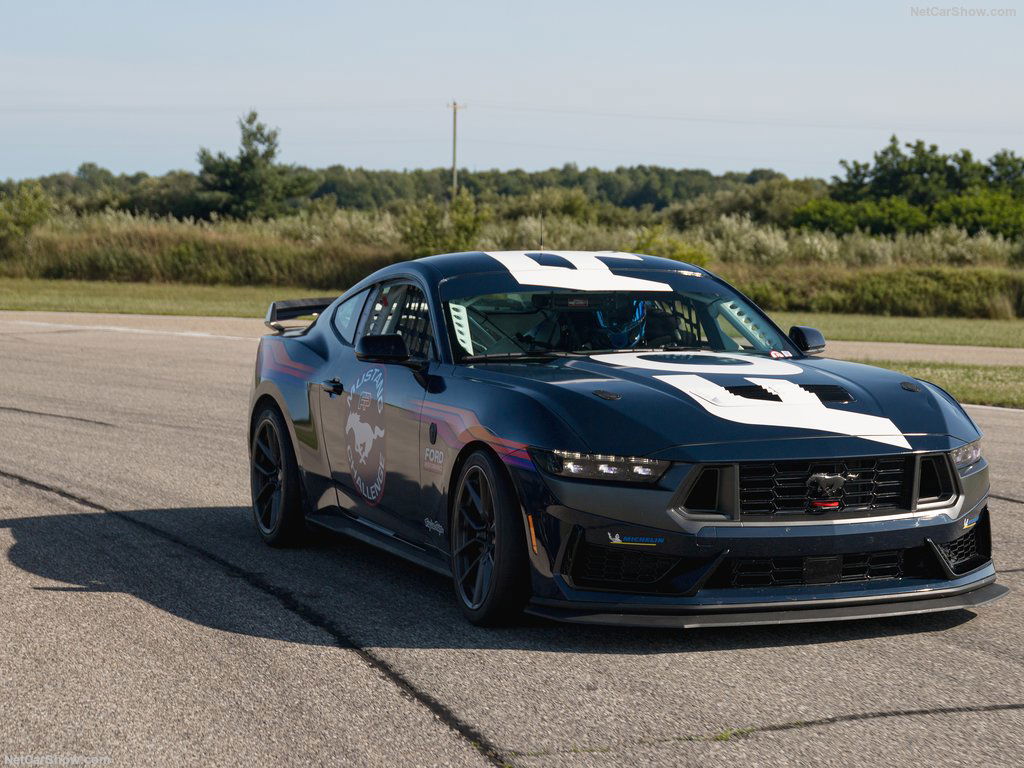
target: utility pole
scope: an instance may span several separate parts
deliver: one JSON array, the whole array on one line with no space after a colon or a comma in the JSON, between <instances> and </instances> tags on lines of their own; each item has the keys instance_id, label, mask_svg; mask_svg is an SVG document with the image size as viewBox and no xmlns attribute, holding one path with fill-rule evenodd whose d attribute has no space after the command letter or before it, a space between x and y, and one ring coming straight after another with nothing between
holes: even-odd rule
<instances>
[{"instance_id":1,"label":"utility pole","mask_svg":"<svg viewBox=\"0 0 1024 768\"><path fill-rule=\"evenodd\" d=\"M457 194L458 189L457 166L457 114L459 109L465 109L467 105L458 103L453 99L449 106L452 110L452 115L453 119L452 126L452 199L454 200Z\"/></svg>"}]
</instances>

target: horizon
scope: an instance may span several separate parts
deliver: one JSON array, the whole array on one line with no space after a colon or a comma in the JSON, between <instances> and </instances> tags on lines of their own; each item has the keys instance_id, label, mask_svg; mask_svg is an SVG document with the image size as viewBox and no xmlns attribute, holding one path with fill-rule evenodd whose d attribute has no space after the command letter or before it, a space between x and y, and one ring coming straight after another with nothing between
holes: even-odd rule
<instances>
[{"instance_id":1,"label":"horizon","mask_svg":"<svg viewBox=\"0 0 1024 768\"><path fill-rule=\"evenodd\" d=\"M319 168L332 166L399 171L450 166L452 99L469 107L459 111L459 168L467 171L561 168L568 163L605 170L643 165L726 173L768 168L792 177L832 178L841 159L866 161L895 134L904 142L921 139L945 152L967 149L983 161L1004 148L1021 153L1024 108L1005 88L1024 74L1024 58L1015 54L1021 16L979 18L921 17L911 5L877 2L822 7L806 1L780 8L739 1L716 5L643 2L626 9L614 3L568 0L552 8L531 0L512 9L453 0L425 8L384 1L371 7L313 2L284 14L270 3L230 1L211 9L194 0L168 8L150 1L129 5L108 0L83 7L51 0L10 9L0 57L0 142L0 179L21 179L72 171L89 161L118 174L196 171L199 147L234 153L238 143L237 118L252 107L269 126L280 128L281 162Z\"/></svg>"}]
</instances>

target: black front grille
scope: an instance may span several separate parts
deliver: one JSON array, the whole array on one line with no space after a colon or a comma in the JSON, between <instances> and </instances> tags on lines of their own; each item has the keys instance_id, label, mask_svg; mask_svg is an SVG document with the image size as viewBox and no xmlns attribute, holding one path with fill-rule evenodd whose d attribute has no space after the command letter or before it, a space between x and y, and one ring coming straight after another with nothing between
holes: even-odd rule
<instances>
[{"instance_id":1,"label":"black front grille","mask_svg":"<svg viewBox=\"0 0 1024 768\"><path fill-rule=\"evenodd\" d=\"M725 560L708 582L708 587L723 588L750 588L883 580L908 577L927 578L936 576L935 558L923 547L906 550L895 550L827 556L799 557L731 558Z\"/></svg>"},{"instance_id":2,"label":"black front grille","mask_svg":"<svg viewBox=\"0 0 1024 768\"><path fill-rule=\"evenodd\" d=\"M849 512L868 512L898 508L908 508L911 475L910 461L906 456L753 463L740 463L739 468L740 502L741 512L744 516L763 516ZM822 489L817 481L811 479L816 475L842 478L841 487ZM814 502L839 502L837 507L814 506Z\"/></svg>"},{"instance_id":3,"label":"black front grille","mask_svg":"<svg viewBox=\"0 0 1024 768\"><path fill-rule=\"evenodd\" d=\"M576 551L573 561L572 575L578 583L609 582L624 584L653 584L664 578L672 567L678 562L679 558L655 553L634 551L629 545L609 546L596 546L581 542Z\"/></svg>"}]
</instances>

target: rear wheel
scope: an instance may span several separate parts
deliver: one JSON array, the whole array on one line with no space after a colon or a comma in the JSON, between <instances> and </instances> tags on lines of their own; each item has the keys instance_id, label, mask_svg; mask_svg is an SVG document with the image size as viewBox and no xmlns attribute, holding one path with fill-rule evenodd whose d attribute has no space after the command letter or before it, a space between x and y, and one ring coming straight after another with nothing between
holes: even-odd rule
<instances>
[{"instance_id":1,"label":"rear wheel","mask_svg":"<svg viewBox=\"0 0 1024 768\"><path fill-rule=\"evenodd\" d=\"M257 417L251 447L251 486L253 516L263 541L273 546L288 546L298 542L304 529L304 518L298 468L291 442L282 417L275 408L264 408Z\"/></svg>"},{"instance_id":2,"label":"rear wheel","mask_svg":"<svg viewBox=\"0 0 1024 768\"><path fill-rule=\"evenodd\" d=\"M513 487L504 469L490 453L481 450L472 454L464 464L455 487L451 532L452 566L456 593L461 610L472 623L483 625L491 625L509 622L519 616L529 595L529 570L519 504Z\"/></svg>"}]
</instances>

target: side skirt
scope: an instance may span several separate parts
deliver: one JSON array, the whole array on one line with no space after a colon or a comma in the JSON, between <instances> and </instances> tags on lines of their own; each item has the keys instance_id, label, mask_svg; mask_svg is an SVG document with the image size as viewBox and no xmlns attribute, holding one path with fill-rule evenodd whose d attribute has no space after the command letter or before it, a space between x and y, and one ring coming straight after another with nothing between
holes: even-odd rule
<instances>
[{"instance_id":1,"label":"side skirt","mask_svg":"<svg viewBox=\"0 0 1024 768\"><path fill-rule=\"evenodd\" d=\"M450 579L452 575L447 559L424 548L399 537L394 532L376 524L354 518L326 514L306 513L306 520L310 524L348 536L383 550L421 566Z\"/></svg>"}]
</instances>

